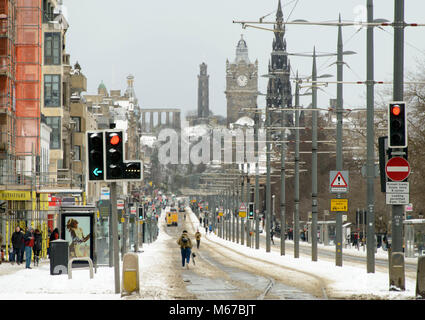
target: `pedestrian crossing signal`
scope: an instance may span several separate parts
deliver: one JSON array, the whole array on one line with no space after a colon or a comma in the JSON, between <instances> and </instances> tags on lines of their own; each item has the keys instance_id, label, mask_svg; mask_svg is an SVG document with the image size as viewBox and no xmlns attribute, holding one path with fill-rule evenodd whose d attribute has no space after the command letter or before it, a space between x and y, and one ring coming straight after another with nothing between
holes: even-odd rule
<instances>
[{"instance_id":1,"label":"pedestrian crossing signal","mask_svg":"<svg viewBox=\"0 0 425 320\"><path fill-rule=\"evenodd\" d=\"M100 131L88 131L87 134L87 167L88 177L89 181L103 181L104 179L104 133Z\"/></svg>"},{"instance_id":2,"label":"pedestrian crossing signal","mask_svg":"<svg viewBox=\"0 0 425 320\"><path fill-rule=\"evenodd\" d=\"M248 219L252 220L253 218L254 220L254 203L249 203L248 208Z\"/></svg>"}]
</instances>

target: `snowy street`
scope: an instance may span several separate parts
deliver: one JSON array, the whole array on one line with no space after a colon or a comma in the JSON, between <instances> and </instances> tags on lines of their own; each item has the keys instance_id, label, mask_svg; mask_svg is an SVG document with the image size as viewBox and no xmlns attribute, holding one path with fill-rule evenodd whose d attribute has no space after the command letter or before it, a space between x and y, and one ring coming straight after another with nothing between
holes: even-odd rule
<instances>
[{"instance_id":1,"label":"snowy street","mask_svg":"<svg viewBox=\"0 0 425 320\"><path fill-rule=\"evenodd\" d=\"M188 214L185 222L181 213L178 227L166 227L164 209L159 220L159 235L156 243L144 244L139 253L140 281L140 296L134 295L122 298L119 294L114 294L114 268L101 267L97 269L93 279L89 280L89 271L85 269L73 269L71 281L66 275L51 276L49 272L49 262L45 261L38 267L28 270L21 266L4 263L0 266L0 300L30 299L67 300L77 299L88 300L107 300L124 299L163 300L250 299L371 299L414 299L416 281L411 272L406 275L406 292L388 291L388 274L379 269L373 274L367 274L364 266L357 263L347 263L342 267L336 267L332 259L325 259L314 262L307 256L301 255L299 259L292 258L290 249L285 256L281 257L277 240L271 253L266 253L263 246L258 250L224 240L211 233L205 236L205 228L198 228L202 234L200 249L196 249L196 242L192 237L199 225L196 216L186 207ZM195 264L191 261L188 269L182 268L180 251L176 241L184 227L188 231L194 245L193 251L196 255ZM346 249L354 254L361 255L361 251Z\"/></svg>"}]
</instances>

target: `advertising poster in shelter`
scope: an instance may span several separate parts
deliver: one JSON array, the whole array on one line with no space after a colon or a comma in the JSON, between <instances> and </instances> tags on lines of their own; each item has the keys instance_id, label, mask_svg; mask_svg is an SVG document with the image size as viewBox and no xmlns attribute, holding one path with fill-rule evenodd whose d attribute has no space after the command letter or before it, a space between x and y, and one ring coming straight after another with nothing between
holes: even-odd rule
<instances>
[{"instance_id":1,"label":"advertising poster in shelter","mask_svg":"<svg viewBox=\"0 0 425 320\"><path fill-rule=\"evenodd\" d=\"M93 214L86 214L71 213L67 214L62 214L62 235L64 235L64 240L67 240L69 244L69 255L70 259L75 258L88 257L93 259Z\"/></svg>"}]
</instances>

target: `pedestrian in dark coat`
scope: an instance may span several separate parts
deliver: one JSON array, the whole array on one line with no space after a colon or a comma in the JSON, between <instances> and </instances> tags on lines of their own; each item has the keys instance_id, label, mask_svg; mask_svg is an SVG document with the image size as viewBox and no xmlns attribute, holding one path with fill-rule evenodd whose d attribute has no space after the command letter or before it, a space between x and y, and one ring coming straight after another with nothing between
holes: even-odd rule
<instances>
[{"instance_id":1,"label":"pedestrian in dark coat","mask_svg":"<svg viewBox=\"0 0 425 320\"><path fill-rule=\"evenodd\" d=\"M13 253L12 257L13 257L12 263L14 263L15 255L16 257L16 261L18 265L22 262L21 259L21 252L23 249L23 244L24 234L21 232L20 227L16 227L15 232L12 234L11 241L13 249Z\"/></svg>"},{"instance_id":2,"label":"pedestrian in dark coat","mask_svg":"<svg viewBox=\"0 0 425 320\"><path fill-rule=\"evenodd\" d=\"M201 233L199 231L199 228L195 234L195 238L197 243L197 248L198 250L200 245Z\"/></svg>"},{"instance_id":3,"label":"pedestrian in dark coat","mask_svg":"<svg viewBox=\"0 0 425 320\"><path fill-rule=\"evenodd\" d=\"M51 242L59 239L59 235L58 228L55 228L50 235L49 242L49 249L51 246ZM49 259L50 257L50 249L49 251Z\"/></svg>"},{"instance_id":4,"label":"pedestrian in dark coat","mask_svg":"<svg viewBox=\"0 0 425 320\"><path fill-rule=\"evenodd\" d=\"M39 265L40 254L42 249L42 234L37 228L34 233L34 245L33 249L34 255L34 266Z\"/></svg>"},{"instance_id":5,"label":"pedestrian in dark coat","mask_svg":"<svg viewBox=\"0 0 425 320\"><path fill-rule=\"evenodd\" d=\"M51 234L50 237L50 242L55 240L59 239L59 235L58 228L55 228Z\"/></svg>"}]
</instances>

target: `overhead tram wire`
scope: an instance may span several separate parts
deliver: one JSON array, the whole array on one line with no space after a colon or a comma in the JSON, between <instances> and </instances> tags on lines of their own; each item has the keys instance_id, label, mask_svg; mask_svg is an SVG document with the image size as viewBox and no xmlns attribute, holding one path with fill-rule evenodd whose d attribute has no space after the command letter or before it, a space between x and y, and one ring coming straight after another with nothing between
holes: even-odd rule
<instances>
[{"instance_id":1,"label":"overhead tram wire","mask_svg":"<svg viewBox=\"0 0 425 320\"><path fill-rule=\"evenodd\" d=\"M289 20L292 14L296 8L299 2L299 0L296 0L296 2L289 15L288 14L288 18L285 20ZM289 3L288 4L288 5L293 2L295 2L293 1Z\"/></svg>"},{"instance_id":2,"label":"overhead tram wire","mask_svg":"<svg viewBox=\"0 0 425 320\"><path fill-rule=\"evenodd\" d=\"M344 40L343 46L345 47L349 42L353 40L356 35L363 29L361 28L360 28L352 34L345 42ZM325 68L324 66L329 63L329 61L333 58L331 57L325 61L318 69L319 74L321 72L322 72L331 66L332 65L330 65ZM331 21L328 22L335 22L335 20ZM349 22L348 20L345 22Z\"/></svg>"},{"instance_id":3,"label":"overhead tram wire","mask_svg":"<svg viewBox=\"0 0 425 320\"><path fill-rule=\"evenodd\" d=\"M403 42L412 48L416 50L422 54L425 55L425 50L423 50L406 41ZM392 32L383 28L377 28L382 31L388 35L392 37L394 37L394 32Z\"/></svg>"}]
</instances>

